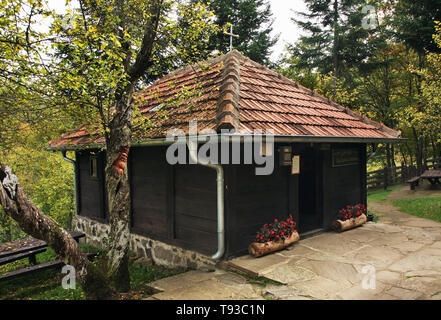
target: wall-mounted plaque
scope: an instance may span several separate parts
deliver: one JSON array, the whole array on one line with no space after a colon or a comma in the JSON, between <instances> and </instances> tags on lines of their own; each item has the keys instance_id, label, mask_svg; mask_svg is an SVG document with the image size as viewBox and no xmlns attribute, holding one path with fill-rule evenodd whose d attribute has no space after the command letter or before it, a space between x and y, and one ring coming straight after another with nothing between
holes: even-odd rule
<instances>
[{"instance_id":1,"label":"wall-mounted plaque","mask_svg":"<svg viewBox=\"0 0 441 320\"><path fill-rule=\"evenodd\" d=\"M360 160L360 156L359 151L358 149L333 149L332 152L332 165L333 167L346 166L355 165L359 164Z\"/></svg>"},{"instance_id":2,"label":"wall-mounted plaque","mask_svg":"<svg viewBox=\"0 0 441 320\"><path fill-rule=\"evenodd\" d=\"M292 158L291 171L291 175L301 174L300 173L300 155L294 155Z\"/></svg>"}]
</instances>

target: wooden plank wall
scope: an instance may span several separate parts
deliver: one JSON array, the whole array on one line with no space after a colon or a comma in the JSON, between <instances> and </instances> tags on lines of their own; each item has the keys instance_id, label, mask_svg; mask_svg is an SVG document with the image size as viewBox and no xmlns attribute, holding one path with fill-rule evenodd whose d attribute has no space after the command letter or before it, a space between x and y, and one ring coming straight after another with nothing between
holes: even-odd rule
<instances>
[{"instance_id":1,"label":"wooden plank wall","mask_svg":"<svg viewBox=\"0 0 441 320\"><path fill-rule=\"evenodd\" d=\"M216 172L212 169L197 165L182 165L170 166L166 160L166 147L133 147L129 155L129 176L131 187L131 217L132 231L162 241L206 254L213 254L217 248L217 211ZM78 153L79 185L81 205L80 215L106 222L104 173L105 155L101 153L98 160L100 174L97 179L90 177L90 152Z\"/></svg>"},{"instance_id":2,"label":"wooden plank wall","mask_svg":"<svg viewBox=\"0 0 441 320\"><path fill-rule=\"evenodd\" d=\"M198 165L176 165L174 169L174 194L174 234L176 240L186 247L207 254L214 254L217 247L217 201L216 170Z\"/></svg>"},{"instance_id":3,"label":"wooden plank wall","mask_svg":"<svg viewBox=\"0 0 441 320\"><path fill-rule=\"evenodd\" d=\"M132 148L129 157L131 193L132 201L132 227L134 231L153 237L157 236L166 238L168 236L167 221L167 183L168 177L167 173L168 165L165 158L165 147L151 148Z\"/></svg>"},{"instance_id":4,"label":"wooden plank wall","mask_svg":"<svg viewBox=\"0 0 441 320\"><path fill-rule=\"evenodd\" d=\"M101 153L98 154L97 163L98 177L96 178L90 176L90 152L77 152L76 156L79 175L78 178L80 215L100 220L105 220L107 217L106 212L105 189L104 176L105 154Z\"/></svg>"},{"instance_id":5,"label":"wooden plank wall","mask_svg":"<svg viewBox=\"0 0 441 320\"><path fill-rule=\"evenodd\" d=\"M129 157L129 172L132 194L132 231L137 233L175 245L206 254L213 254L217 248L217 219L216 174L215 170L198 165L169 165L166 161L165 154L166 147L132 148ZM245 253L248 246L254 238L256 233L263 224L271 222L274 218L283 219L292 213L296 221L299 221L299 175L291 176L289 166L279 166L277 150L274 171L270 176L256 176L254 165L224 165L225 185L226 257ZM360 164L338 167L332 167L331 148L317 151L318 160L323 173L318 183L323 186L319 209L323 214L323 227L329 226L339 209L348 204L364 202L366 197L365 164L366 148L364 144L346 144L345 148L356 148L360 153ZM78 154L80 189L81 215L99 219L105 218L104 196L104 167L100 171L102 175L101 179L91 179L89 173L89 154ZM342 147L343 143L332 147ZM104 155L100 163L104 165ZM293 145L295 151L299 146Z\"/></svg>"},{"instance_id":6,"label":"wooden plank wall","mask_svg":"<svg viewBox=\"0 0 441 320\"><path fill-rule=\"evenodd\" d=\"M216 251L217 241L217 209L216 186L216 172L212 169L197 165L169 165L166 160L166 147L150 147L148 148L132 148L130 163L130 170L132 194L132 230L137 233L188 249L197 251L206 254L212 254Z\"/></svg>"}]
</instances>

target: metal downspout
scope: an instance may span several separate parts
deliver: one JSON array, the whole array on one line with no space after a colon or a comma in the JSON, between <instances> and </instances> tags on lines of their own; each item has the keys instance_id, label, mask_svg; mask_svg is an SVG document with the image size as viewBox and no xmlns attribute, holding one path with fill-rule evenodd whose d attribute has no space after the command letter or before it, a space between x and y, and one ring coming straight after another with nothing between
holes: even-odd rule
<instances>
[{"instance_id":1,"label":"metal downspout","mask_svg":"<svg viewBox=\"0 0 441 320\"><path fill-rule=\"evenodd\" d=\"M225 251L225 231L224 226L225 222L224 217L224 174L222 166L218 164L212 164L208 162L198 159L197 152L197 147L198 145L197 140L188 139L187 146L188 144L190 159L195 163L204 166L209 167L216 170L217 174L217 222L218 244L218 248L217 252L210 257L214 260L218 260L224 255Z\"/></svg>"},{"instance_id":2,"label":"metal downspout","mask_svg":"<svg viewBox=\"0 0 441 320\"><path fill-rule=\"evenodd\" d=\"M68 151L62 151L62 155L64 160L72 164L74 168L74 184L75 202L75 212L77 216L79 214L78 197L77 177L77 169L76 162L73 160L69 158L67 158L66 153ZM71 223L71 222L72 221L68 222Z\"/></svg>"}]
</instances>

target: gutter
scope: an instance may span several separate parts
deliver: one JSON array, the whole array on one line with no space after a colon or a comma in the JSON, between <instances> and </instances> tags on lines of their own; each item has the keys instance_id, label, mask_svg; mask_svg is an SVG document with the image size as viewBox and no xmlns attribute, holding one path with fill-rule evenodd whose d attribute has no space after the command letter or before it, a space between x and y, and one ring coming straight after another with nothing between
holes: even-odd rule
<instances>
[{"instance_id":1,"label":"gutter","mask_svg":"<svg viewBox=\"0 0 441 320\"><path fill-rule=\"evenodd\" d=\"M79 215L79 196L77 182L77 170L76 161L73 160L69 158L67 158L66 153L68 151L64 150L66 151L62 151L62 156L64 160L72 164L74 168L74 183L75 203L75 211L76 215ZM71 225L72 219L69 219L69 228L70 230L72 226Z\"/></svg>"},{"instance_id":2,"label":"gutter","mask_svg":"<svg viewBox=\"0 0 441 320\"><path fill-rule=\"evenodd\" d=\"M225 222L224 215L224 172L222 166L218 164L211 164L198 158L197 151L198 143L196 139L188 139L187 144L189 151L190 163L194 163L211 168L216 170L217 174L217 224L218 244L218 248L217 252L210 257L214 260L218 260L224 255L225 251L225 230L224 226Z\"/></svg>"},{"instance_id":3,"label":"gutter","mask_svg":"<svg viewBox=\"0 0 441 320\"><path fill-rule=\"evenodd\" d=\"M318 143L398 143L409 140L406 138L372 138L362 137L342 136L338 137L332 136L323 136L301 135L292 136L280 135L274 135L275 142L288 143L311 143L309 142ZM174 139L168 140L165 138L156 138L138 142L133 142L130 147L153 146L168 145L176 142L177 140L187 138L201 142L205 142L213 137L217 137L223 140L228 138L232 141L241 141L246 137L251 137L258 136L260 135L246 134L242 134L227 134L205 135L201 134L197 135L183 136L178 136ZM55 147L44 147L44 150L51 151L67 151L93 149L100 149L105 148L105 143L97 143L99 144L77 145L71 145Z\"/></svg>"}]
</instances>

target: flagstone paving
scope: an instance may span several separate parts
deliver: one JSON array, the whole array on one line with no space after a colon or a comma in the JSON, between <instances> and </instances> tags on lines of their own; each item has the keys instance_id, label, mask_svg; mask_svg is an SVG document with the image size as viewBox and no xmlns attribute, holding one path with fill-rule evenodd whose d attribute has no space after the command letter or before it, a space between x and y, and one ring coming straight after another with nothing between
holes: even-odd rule
<instances>
[{"instance_id":1,"label":"flagstone paving","mask_svg":"<svg viewBox=\"0 0 441 320\"><path fill-rule=\"evenodd\" d=\"M441 223L423 219L400 212L388 204L370 203L370 210L379 216L379 223L369 222L361 227L340 234L329 232L310 238L301 240L286 250L256 259L246 256L228 261L227 265L230 269L218 269L214 272L191 271L171 278L162 279L151 284L159 292L149 299L273 299L292 300L315 299L361 299L376 300L403 299L407 300L422 299L441 299ZM245 272L250 276L243 276L231 270ZM270 279L270 283L255 280Z\"/></svg>"}]
</instances>

